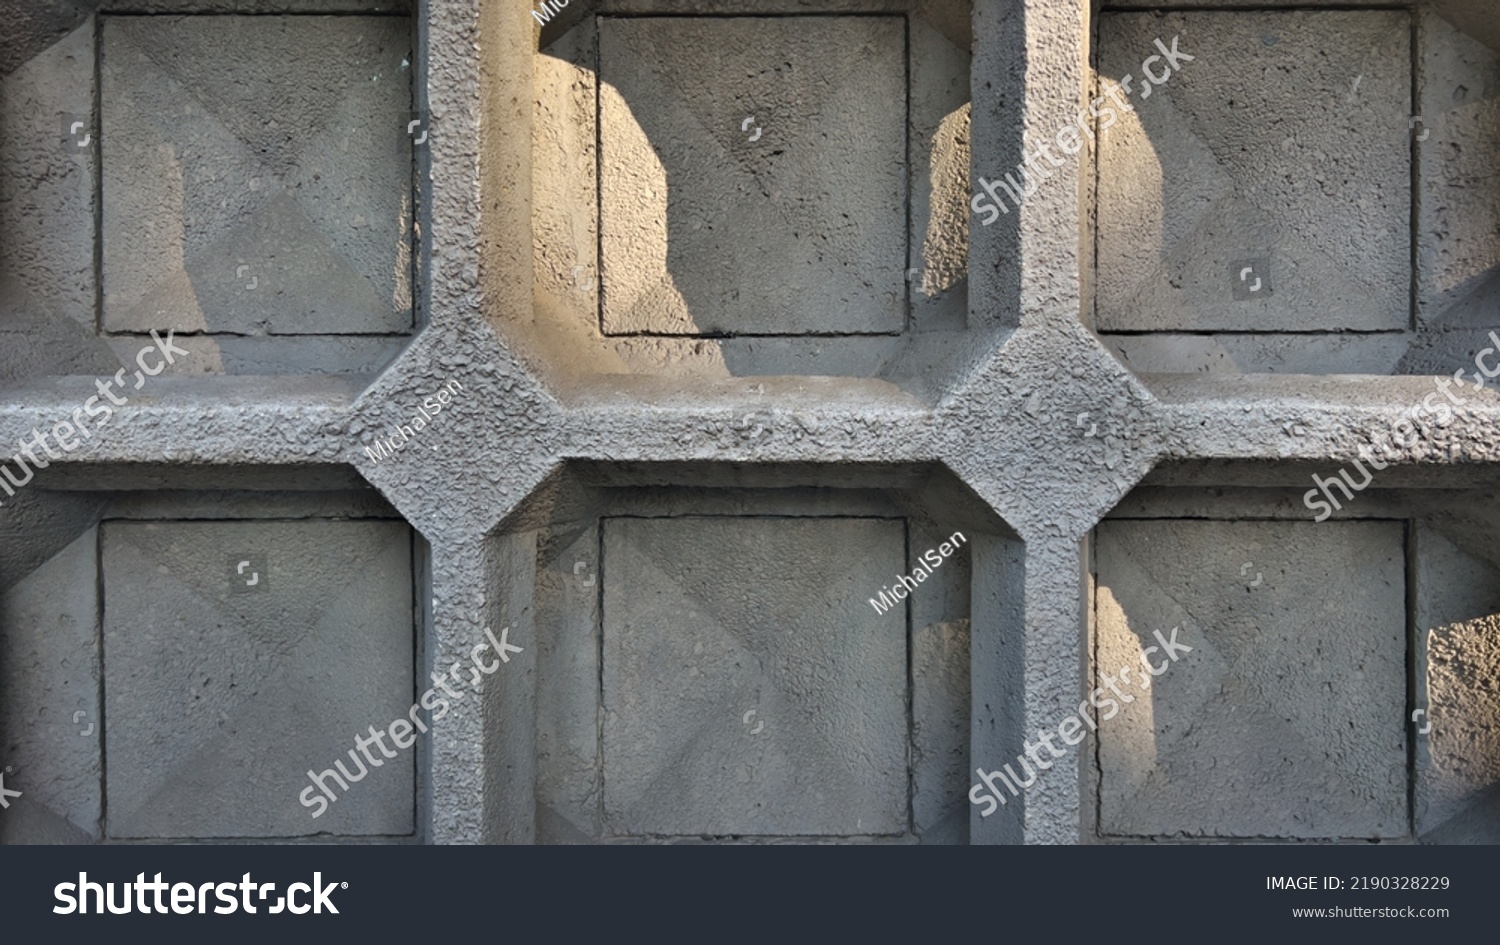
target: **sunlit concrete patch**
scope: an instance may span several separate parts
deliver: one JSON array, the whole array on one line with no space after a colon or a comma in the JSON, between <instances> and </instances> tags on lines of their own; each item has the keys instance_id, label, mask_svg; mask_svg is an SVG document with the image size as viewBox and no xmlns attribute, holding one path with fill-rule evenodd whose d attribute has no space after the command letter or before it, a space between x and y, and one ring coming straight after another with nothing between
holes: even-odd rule
<instances>
[{"instance_id":1,"label":"sunlit concrete patch","mask_svg":"<svg viewBox=\"0 0 1500 945\"><path fill-rule=\"evenodd\" d=\"M1417 828L1424 841L1439 843L1500 843L1500 695L1494 684L1500 673L1500 568L1490 555L1472 553L1438 530L1424 527L1418 531L1418 562L1417 629L1425 645L1425 694L1415 702L1429 714L1421 726L1429 728L1418 756Z\"/></svg>"},{"instance_id":2,"label":"sunlit concrete patch","mask_svg":"<svg viewBox=\"0 0 1500 945\"><path fill-rule=\"evenodd\" d=\"M1405 585L1402 525L1394 522L1223 522L1155 520L1107 520L1097 529L1097 686L1122 666L1138 667L1142 651L1159 663L1154 631L1180 627L1179 641L1195 648L1144 690L1122 681L1119 713L1100 712L1100 829L1105 835L1161 837L1388 838L1409 835L1407 810Z\"/></svg>"},{"instance_id":3,"label":"sunlit concrete patch","mask_svg":"<svg viewBox=\"0 0 1500 945\"><path fill-rule=\"evenodd\" d=\"M1099 142L1097 327L1106 331L1402 330L1410 324L1411 106L1411 17L1400 11L1297 11L1113 12L1100 20L1099 69L1101 82L1141 81L1140 68L1157 38L1180 37L1180 50L1196 58L1154 95L1137 99L1112 127L1101 121ZM1238 298L1229 265L1236 260L1266 260L1275 292Z\"/></svg>"},{"instance_id":4,"label":"sunlit concrete patch","mask_svg":"<svg viewBox=\"0 0 1500 945\"><path fill-rule=\"evenodd\" d=\"M906 110L905 25L900 17L600 18L602 291L604 331L611 334L806 334L899 333L906 323Z\"/></svg>"}]
</instances>

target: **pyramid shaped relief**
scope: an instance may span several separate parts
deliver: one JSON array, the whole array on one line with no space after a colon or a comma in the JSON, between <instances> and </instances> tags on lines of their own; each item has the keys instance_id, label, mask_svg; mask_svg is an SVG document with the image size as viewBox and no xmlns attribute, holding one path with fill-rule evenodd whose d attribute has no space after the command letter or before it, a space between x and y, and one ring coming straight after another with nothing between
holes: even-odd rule
<instances>
[{"instance_id":1,"label":"pyramid shaped relief","mask_svg":"<svg viewBox=\"0 0 1500 945\"><path fill-rule=\"evenodd\" d=\"M0 843L489 843L1492 843L1500 839L1500 745L1493 688L1500 630L1498 181L1500 61L1492 15L1455 0L1406 8L1169 2L997 6L965 0L476 0L107 0L28 4L0 48L0 764Z\"/></svg>"}]
</instances>

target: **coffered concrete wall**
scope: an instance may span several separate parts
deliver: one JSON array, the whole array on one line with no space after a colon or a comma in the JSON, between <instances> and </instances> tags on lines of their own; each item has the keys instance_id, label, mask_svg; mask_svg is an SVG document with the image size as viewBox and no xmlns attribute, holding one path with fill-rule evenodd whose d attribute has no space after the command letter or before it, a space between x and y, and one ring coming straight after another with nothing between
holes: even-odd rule
<instances>
[{"instance_id":1,"label":"coffered concrete wall","mask_svg":"<svg viewBox=\"0 0 1500 945\"><path fill-rule=\"evenodd\" d=\"M1015 0L580 0L545 8L516 0L0 0L0 338L0 683L0 764L16 797L0 815L3 842L764 843L1500 842L1500 711L1493 694L1500 585L1500 400L1487 384L1500 332L1496 80L1500 43L1485 3L1356 4ZM990 814L971 800L977 772L1013 768L1093 697L1087 723ZM987 216L973 198L1007 175L1029 191ZM1163 668L1160 636L1190 646Z\"/></svg>"}]
</instances>

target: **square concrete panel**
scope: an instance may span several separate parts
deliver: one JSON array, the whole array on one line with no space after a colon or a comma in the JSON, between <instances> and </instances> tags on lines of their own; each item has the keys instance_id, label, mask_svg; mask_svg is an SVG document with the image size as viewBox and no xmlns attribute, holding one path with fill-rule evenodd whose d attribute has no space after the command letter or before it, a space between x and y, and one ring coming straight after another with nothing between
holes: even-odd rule
<instances>
[{"instance_id":1,"label":"square concrete panel","mask_svg":"<svg viewBox=\"0 0 1500 945\"><path fill-rule=\"evenodd\" d=\"M603 329L608 334L765 335L900 333L906 313L906 105L905 24L901 17L801 17L733 17L599 18L600 168Z\"/></svg>"},{"instance_id":2,"label":"square concrete panel","mask_svg":"<svg viewBox=\"0 0 1500 945\"><path fill-rule=\"evenodd\" d=\"M1100 701L1100 832L1106 835L1325 839L1409 836L1407 801L1405 576L1403 526L1393 522L1109 521L1097 530L1097 687L1117 686L1119 711ZM1178 643L1192 647L1162 669L1167 653L1154 633L1159 630L1170 640L1175 627ZM1142 687L1142 654L1162 673Z\"/></svg>"},{"instance_id":3,"label":"square concrete panel","mask_svg":"<svg viewBox=\"0 0 1500 945\"><path fill-rule=\"evenodd\" d=\"M1097 327L1103 331L1382 331L1408 328L1411 308L1411 16L1401 11L1296 11L1114 13L1101 18L1099 48L1100 95L1131 76L1128 110L1099 111ZM1194 57L1157 88L1149 85L1145 70L1162 75L1157 39L1170 49L1176 36L1180 52ZM1274 274L1274 291L1249 291L1258 275L1230 263L1257 259Z\"/></svg>"},{"instance_id":4,"label":"square concrete panel","mask_svg":"<svg viewBox=\"0 0 1500 945\"><path fill-rule=\"evenodd\" d=\"M405 717L414 700L411 532L402 523L365 521L106 522L103 538L105 721L107 835L114 838L283 837L306 835L410 835L414 829L414 750L384 760L343 792L330 780L337 798L319 818L299 801L311 770L322 773L340 760L351 773L362 769L348 758L356 737ZM269 573L265 591L246 595L234 585L250 577L225 572L224 559L238 548L258 556Z\"/></svg>"},{"instance_id":5,"label":"square concrete panel","mask_svg":"<svg viewBox=\"0 0 1500 945\"><path fill-rule=\"evenodd\" d=\"M905 608L877 614L866 600L905 571L905 528L899 520L858 518L756 518L693 516L657 519L613 518L604 520L603 591L604 809L608 833L630 836L773 835L890 835L908 832L908 683Z\"/></svg>"},{"instance_id":6,"label":"square concrete panel","mask_svg":"<svg viewBox=\"0 0 1500 945\"><path fill-rule=\"evenodd\" d=\"M150 329L247 334L369 334L406 332L413 326L410 287L412 150L405 123L411 110L409 20L397 16L189 16L183 17L105 17L102 28L101 103L103 206L103 327L110 332L142 332Z\"/></svg>"}]
</instances>

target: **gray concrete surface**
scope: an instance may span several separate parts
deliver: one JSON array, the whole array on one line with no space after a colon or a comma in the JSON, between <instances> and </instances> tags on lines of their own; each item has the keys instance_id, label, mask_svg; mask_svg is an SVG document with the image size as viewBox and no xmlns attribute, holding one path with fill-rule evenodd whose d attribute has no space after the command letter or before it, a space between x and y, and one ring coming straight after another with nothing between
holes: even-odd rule
<instances>
[{"instance_id":1,"label":"gray concrete surface","mask_svg":"<svg viewBox=\"0 0 1500 945\"><path fill-rule=\"evenodd\" d=\"M1097 687L1126 669L1118 715L1100 714L1100 829L1106 835L1267 838L1377 839L1406 836L1406 653L1403 528L1396 522L1180 522L1108 521L1097 531ZM1166 654L1153 633L1181 627L1179 642L1192 647L1141 689L1142 653L1158 671Z\"/></svg>"},{"instance_id":2,"label":"gray concrete surface","mask_svg":"<svg viewBox=\"0 0 1500 945\"><path fill-rule=\"evenodd\" d=\"M883 835L907 831L907 652L903 604L878 615L865 601L906 571L904 529L899 522L864 519L608 519L603 532L604 737L605 828L618 835Z\"/></svg>"},{"instance_id":3,"label":"gray concrete surface","mask_svg":"<svg viewBox=\"0 0 1500 945\"><path fill-rule=\"evenodd\" d=\"M534 295L535 317L509 316L500 326L516 349L564 395L634 375L708 380L767 375L878 377L920 397L936 398L975 352L993 344L993 325L967 311L970 57L969 10L963 0L936 0L915 5L914 15L867 18L821 16L799 20L797 34L820 27L835 38L818 46L816 29L798 41L799 54L763 70L739 40L716 51L733 78L721 90L666 54L646 56L630 70L658 90L666 74L694 93L695 108L650 115L651 102L671 103L671 96L622 96L603 58L616 46L629 64L635 47L607 37L695 21L595 17L593 7L540 29L541 54L528 59L536 87L532 154L509 159L530 161ZM785 21L763 15L804 9L722 4L684 10L744 15L698 22L695 31L786 31ZM749 111L705 124L699 113L734 107L751 91L770 103L785 100L778 124L740 130ZM645 262L630 269L631 296L611 295L599 253L622 243ZM810 288L809 303L793 302L785 286L822 266L831 274ZM749 229L756 248L782 232L766 249L725 251L727 228ZM611 327L622 304L650 296L640 320ZM888 102L905 102L905 119L868 108L885 88ZM817 83L805 58L853 77ZM869 70L863 36L880 38L882 69ZM754 294L734 287L733 272L749 269L760 288ZM744 324L688 310L719 302ZM622 3L599 13L671 12ZM677 264L690 249L709 258L702 267ZM882 11L842 2L822 13ZM837 41L842 34L863 38L853 54ZM601 166L600 143L623 154ZM600 239L613 200L616 225ZM882 135L868 134L872 114L881 121ZM729 193L723 209L705 193ZM841 258L863 260L853 275ZM710 153L735 159L715 166ZM857 157L878 150L874 164Z\"/></svg>"},{"instance_id":4,"label":"gray concrete surface","mask_svg":"<svg viewBox=\"0 0 1500 945\"><path fill-rule=\"evenodd\" d=\"M1492 685L1500 659L1500 571L1500 565L1488 540L1474 541L1473 528L1456 528L1449 522L1418 532L1418 558L1423 574L1432 575L1417 597L1416 624L1425 656L1425 671L1416 703L1429 715L1419 723L1431 729L1418 745L1422 748L1417 785L1417 825L1428 842L1500 844L1500 728L1494 724L1500 713L1500 698ZM1471 525L1494 524L1480 520Z\"/></svg>"},{"instance_id":5,"label":"gray concrete surface","mask_svg":"<svg viewBox=\"0 0 1500 945\"><path fill-rule=\"evenodd\" d=\"M411 111L407 22L400 18L107 17L102 32L103 326L113 332L177 329L184 332L283 334L389 333L410 329L410 141L405 126ZM256 79L247 83L241 62L255 63Z\"/></svg>"},{"instance_id":6,"label":"gray concrete surface","mask_svg":"<svg viewBox=\"0 0 1500 945\"><path fill-rule=\"evenodd\" d=\"M891 106L905 99L904 24L900 18L606 18L600 21L601 222L603 319L606 334L843 334L900 332L905 323L905 109Z\"/></svg>"},{"instance_id":7,"label":"gray concrete surface","mask_svg":"<svg viewBox=\"0 0 1500 945\"><path fill-rule=\"evenodd\" d=\"M413 752L406 751L375 766L348 758L356 738L406 716L414 698L410 538L399 522L179 522L107 522L99 555L103 581L104 749L109 758L105 790L111 799L106 832L110 838L281 837L318 834L399 836L413 832ZM297 799L311 783L305 772L331 770L339 759L351 775L368 765L368 773L344 791L329 781L338 797L318 819ZM233 557L253 562L242 586Z\"/></svg>"},{"instance_id":8,"label":"gray concrete surface","mask_svg":"<svg viewBox=\"0 0 1500 945\"><path fill-rule=\"evenodd\" d=\"M159 751L152 739L189 738L159 721L193 694L165 670L198 653L213 668L260 665L243 649L214 648L249 594L213 607L188 597L158 615L170 660L119 649L134 621L118 610L95 544L117 528L212 520L233 531L295 521L319 556L349 520L406 521L418 553L330 589L382 607L379 627L406 644L369 667L388 682L269 742L318 750L283 770L248 725L197 746L261 765L245 777L298 780L349 747L348 706L409 704L425 674L467 657L484 625L526 648L411 754L411 777L384 796L371 781L316 823L333 838L475 844L678 839L614 835L606 819L599 723L604 627L601 521L710 517L904 520L911 553L932 537L973 529L970 557L910 608L906 824L900 834L831 836L820 802L790 808L737 786L733 806L782 818L735 825L827 841L1030 843L1362 837L1461 843L1493 836L1494 708L1474 679L1492 670L1494 507L1500 483L1500 396L1468 390L1450 425L1423 430L1334 521L1315 525L1300 501L1311 473L1331 476L1435 388L1430 377L1468 367L1487 342L1485 307L1442 321L1489 273L1488 104L1493 39L1474 11L1418 10L1418 99L1444 117L1412 157L1402 100L1364 100L1373 88L1412 89L1384 57L1371 62L1350 110L1311 96L1297 77L1254 85L1260 103L1285 101L1288 122L1369 115L1357 151L1257 153L1249 165L1299 172L1342 154L1368 170L1407 155L1398 175L1317 190L1304 207L1278 184L1261 216L1290 242L1367 238L1372 296L1324 297L1309 335L1279 308L1252 324L1197 319L1140 334L1095 336L1094 150L1063 166L1017 210L982 228L963 211L975 178L1012 170L1033 142L1072 122L1113 46L1094 42L1094 5L829 0L816 14L904 17L905 92L870 114L898 113L910 219L892 232L898 267L918 269L901 335L700 338L604 336L599 316L599 193L611 171L598 152L600 19L643 13L769 17L809 11L800 0L601 0L549 35L522 4L469 0L433 4L399 29L386 4L151 0L114 11L250 13L269 31L288 13L346 13L337 29L410 37L410 98L433 119L427 145L375 137L384 79L346 98L294 91L325 113L269 116L312 152L283 147L251 111L191 115L108 71L97 116L93 69L124 17L31 29L0 83L0 331L0 443L68 418L135 348L100 329L98 254L104 256L106 294L123 249L151 255L182 236L111 249L92 238L101 202L141 200L154 224L190 223L145 197L171 183L134 167L104 168L63 148L60 113L76 111L131 138L184 149L269 136L267 160L287 164L345 139L312 134L343 101L360 124L320 200L327 212L414 191L412 326L337 335L401 309L394 290L343 322L285 305L266 314L219 296L202 315L256 333L267 316L286 334L199 334L179 373L153 379L95 435L0 505L0 760L32 806L0 812L5 841L252 835L298 841L296 794L251 792ZM1224 747L1189 736L1162 759L1182 784L1220 790L1203 765L1288 760L1296 771L1266 788L1274 809L1213 795L1152 802L1130 792L1133 761L1089 741L998 813L983 819L965 796L975 769L1014 759L1025 739L1071 712L1109 661L1091 582L1096 529L1107 516L1164 519L1183 545L1129 564L1170 568L1115 593L1136 596L1124 647L1138 645L1137 620L1188 596L1219 657L1239 660L1213 679L1298 710L1262 720L1277 742L1231 727L1187 657L1161 683L1163 716L1119 718L1141 733L1206 712ZM394 279L396 215L360 234L317 218L364 279ZM1328 37L1312 88L1349 94L1379 29ZM236 41L199 37L214 54L201 83L235 102L255 94L224 79L262 73L238 59L266 42L232 25ZM409 422L432 390L455 379L465 390L396 458L372 466L361 450ZM163 574L127 556L131 586L225 584L225 552L215 547ZM1208 92L1217 75L1261 76L1229 47L1209 58L1200 57L1145 105ZM1386 257L1409 225L1381 234L1382 201L1404 185L1438 216L1418 219L1416 253ZM1228 541L1242 533L1298 565L1247 592ZM1149 125L1149 146L1167 153L1231 133L1205 101L1183 137ZM374 51L373 45L331 50L289 38L315 78ZM1423 309L1387 332L1327 330L1390 325L1389 285L1408 301L1414 254ZM126 284L192 279L192 267L170 260L115 272ZM715 588L736 586L729 548L695 559ZM1328 673L1364 655L1370 686L1319 689ZM202 164L233 207L246 166ZM118 764L109 739L134 712L137 762ZM212 204L192 225L267 233ZM313 647L278 662L295 681L327 665ZM668 829L724 829L721 811L705 805ZM808 622L831 598L800 581L795 614ZM244 616L292 648L308 626ZM105 723L98 746L69 726L79 709ZM1429 697L1435 728L1422 740L1407 711ZM811 538L792 553L834 566L827 542ZM805 312L810 325L849 317L831 301ZM1366 24L1401 13L1296 13ZM1323 663L1303 664L1297 632L1324 645ZM1358 710L1369 722L1335 739L1329 726ZM135 690L110 684L134 671L158 682ZM892 738L869 738L871 757L896 757ZM305 570L326 575L368 542ZM1252 64L1275 49L1250 30ZM721 94L711 75L692 75L695 92ZM73 695L102 681L106 705ZM1307 215L1323 205L1341 229ZM1403 598L1425 601L1408 624Z\"/></svg>"},{"instance_id":9,"label":"gray concrete surface","mask_svg":"<svg viewBox=\"0 0 1500 945\"><path fill-rule=\"evenodd\" d=\"M1401 330L1409 323L1410 247L1410 16L1394 11L1279 11L1258 13L1106 14L1099 26L1099 81L1135 76L1130 112L1099 132L1099 259L1097 325L1103 331ZM1142 67L1159 37L1170 47L1174 36L1193 58L1146 98ZM1230 264L1263 259L1262 289L1238 299Z\"/></svg>"}]
</instances>

